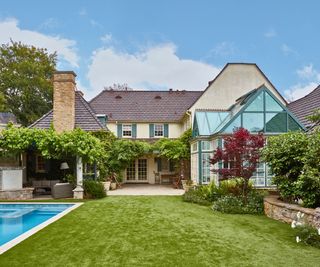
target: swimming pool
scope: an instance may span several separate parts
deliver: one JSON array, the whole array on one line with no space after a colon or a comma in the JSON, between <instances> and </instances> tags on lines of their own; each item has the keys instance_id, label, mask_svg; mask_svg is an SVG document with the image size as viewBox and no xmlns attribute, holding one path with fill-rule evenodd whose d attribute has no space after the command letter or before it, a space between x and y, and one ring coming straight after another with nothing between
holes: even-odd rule
<instances>
[{"instance_id":1,"label":"swimming pool","mask_svg":"<svg viewBox=\"0 0 320 267\"><path fill-rule=\"evenodd\" d=\"M53 204L49 203L33 204L18 203L20 204L7 203L5 204L0 204L0 254L46 226L56 220L60 218L75 208L83 203L69 204Z\"/></svg>"}]
</instances>

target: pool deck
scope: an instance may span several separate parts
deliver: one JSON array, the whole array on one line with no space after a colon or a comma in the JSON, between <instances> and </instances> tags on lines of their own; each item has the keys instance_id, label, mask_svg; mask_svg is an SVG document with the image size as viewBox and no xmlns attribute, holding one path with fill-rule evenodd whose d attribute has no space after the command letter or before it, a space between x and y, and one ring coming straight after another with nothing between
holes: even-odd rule
<instances>
[{"instance_id":1,"label":"pool deck","mask_svg":"<svg viewBox=\"0 0 320 267\"><path fill-rule=\"evenodd\" d=\"M176 196L183 195L185 191L182 189L175 189L170 185L162 185L140 184L123 184L121 188L115 189L117 190L108 191L108 195L111 196L153 196L151 195L158 196Z\"/></svg>"}]
</instances>

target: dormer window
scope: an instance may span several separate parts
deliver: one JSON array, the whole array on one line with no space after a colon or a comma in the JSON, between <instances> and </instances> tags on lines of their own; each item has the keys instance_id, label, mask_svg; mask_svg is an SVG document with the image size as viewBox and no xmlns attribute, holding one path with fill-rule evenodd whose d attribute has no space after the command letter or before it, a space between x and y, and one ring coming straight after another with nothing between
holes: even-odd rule
<instances>
[{"instance_id":1,"label":"dormer window","mask_svg":"<svg viewBox=\"0 0 320 267\"><path fill-rule=\"evenodd\" d=\"M114 98L118 99L122 99L122 96L118 95Z\"/></svg>"},{"instance_id":2,"label":"dormer window","mask_svg":"<svg viewBox=\"0 0 320 267\"><path fill-rule=\"evenodd\" d=\"M160 100L161 98L162 97L158 95L154 97L156 98L154 99L156 99Z\"/></svg>"},{"instance_id":3,"label":"dormer window","mask_svg":"<svg viewBox=\"0 0 320 267\"><path fill-rule=\"evenodd\" d=\"M107 122L107 116L103 114L97 114L96 116L97 118L103 126L106 126Z\"/></svg>"},{"instance_id":4,"label":"dormer window","mask_svg":"<svg viewBox=\"0 0 320 267\"><path fill-rule=\"evenodd\" d=\"M122 129L122 136L125 137L132 137L132 124L123 124Z\"/></svg>"}]
</instances>

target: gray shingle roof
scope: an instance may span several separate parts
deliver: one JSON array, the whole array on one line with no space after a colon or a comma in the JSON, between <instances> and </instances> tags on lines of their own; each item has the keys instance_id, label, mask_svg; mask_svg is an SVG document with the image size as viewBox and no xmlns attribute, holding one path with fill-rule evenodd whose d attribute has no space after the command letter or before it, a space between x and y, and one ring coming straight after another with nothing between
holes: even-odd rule
<instances>
[{"instance_id":1,"label":"gray shingle roof","mask_svg":"<svg viewBox=\"0 0 320 267\"><path fill-rule=\"evenodd\" d=\"M17 123L16 117L12 113L8 112L0 112L0 124L9 124L7 123L11 122L15 124Z\"/></svg>"},{"instance_id":2,"label":"gray shingle roof","mask_svg":"<svg viewBox=\"0 0 320 267\"><path fill-rule=\"evenodd\" d=\"M96 118L95 114L86 100L82 97L82 93L78 91L76 91L75 98L75 127L81 128L82 129L86 131L96 131L106 129L106 127L102 125L98 119ZM38 120L28 127L34 128L37 128L46 129L50 128L53 118L53 111L51 110L46 114Z\"/></svg>"},{"instance_id":3,"label":"gray shingle roof","mask_svg":"<svg viewBox=\"0 0 320 267\"><path fill-rule=\"evenodd\" d=\"M314 123L307 119L308 115L312 115L313 111L320 108L320 85L310 93L307 95L299 99L288 104L288 107L291 112L298 118L301 123L303 123L306 128L312 127Z\"/></svg>"},{"instance_id":4,"label":"gray shingle roof","mask_svg":"<svg viewBox=\"0 0 320 267\"><path fill-rule=\"evenodd\" d=\"M144 122L176 122L180 121L188 109L201 95L203 91L175 91L171 90L167 91L139 91L135 90L129 91L104 90L89 102L96 114L104 114L108 116L108 121L121 121Z\"/></svg>"}]
</instances>

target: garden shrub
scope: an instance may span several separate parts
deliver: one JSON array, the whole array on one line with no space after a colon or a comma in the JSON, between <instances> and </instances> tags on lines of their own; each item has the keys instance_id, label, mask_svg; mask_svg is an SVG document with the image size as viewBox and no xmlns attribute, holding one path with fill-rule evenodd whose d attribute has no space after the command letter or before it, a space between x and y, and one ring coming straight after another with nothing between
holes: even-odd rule
<instances>
[{"instance_id":1,"label":"garden shrub","mask_svg":"<svg viewBox=\"0 0 320 267\"><path fill-rule=\"evenodd\" d=\"M278 136L270 137L267 145L263 150L263 159L270 165L271 169L275 176L273 182L277 187L282 199L289 202L295 202L301 199L303 203L303 206L313 208L320 206L320 132L316 131L307 135L301 132L292 132Z\"/></svg>"},{"instance_id":2,"label":"garden shrub","mask_svg":"<svg viewBox=\"0 0 320 267\"><path fill-rule=\"evenodd\" d=\"M303 205L307 207L320 207L320 173L319 169L315 168L306 167L304 171L300 176L297 182L296 183L296 188L299 193L300 196L303 201Z\"/></svg>"},{"instance_id":3,"label":"garden shrub","mask_svg":"<svg viewBox=\"0 0 320 267\"><path fill-rule=\"evenodd\" d=\"M234 179L221 182L219 187L213 182L207 185L202 185L191 189L183 195L183 200L187 202L196 203L202 205L208 205L213 204L213 209L220 212L241 214L245 213L252 214L258 214L263 213L263 200L264 194L255 190L250 185L250 190L248 194L247 199L244 198L242 191L241 179Z\"/></svg>"},{"instance_id":4,"label":"garden shrub","mask_svg":"<svg viewBox=\"0 0 320 267\"><path fill-rule=\"evenodd\" d=\"M233 195L226 195L224 196L223 196L216 201L214 203L212 209L213 207L213 210L225 213L236 214L240 214L244 213L244 207L243 202L240 198Z\"/></svg>"},{"instance_id":5,"label":"garden shrub","mask_svg":"<svg viewBox=\"0 0 320 267\"><path fill-rule=\"evenodd\" d=\"M248 193L247 203L245 200L242 196L236 196L231 194L223 196L213 203L213 210L218 211L225 213L236 214L262 214L264 210L263 202L264 194L255 190L253 190Z\"/></svg>"},{"instance_id":6,"label":"garden shrub","mask_svg":"<svg viewBox=\"0 0 320 267\"><path fill-rule=\"evenodd\" d=\"M185 192L185 194L183 196L183 201L187 202L196 203L202 205L210 205L212 202L206 198L208 197L207 193L207 186L197 186L197 187L189 189L189 191Z\"/></svg>"},{"instance_id":7,"label":"garden shrub","mask_svg":"<svg viewBox=\"0 0 320 267\"><path fill-rule=\"evenodd\" d=\"M221 181L219 186L217 190L221 196L230 194L236 196L243 196L243 189L244 179L240 178L235 178L233 179ZM252 182L249 182L248 185L248 189L247 187L248 192L252 191L253 187Z\"/></svg>"},{"instance_id":8,"label":"garden shrub","mask_svg":"<svg viewBox=\"0 0 320 267\"><path fill-rule=\"evenodd\" d=\"M100 182L95 180L89 179L83 181L83 185L85 198L93 199L97 199L106 197L106 193L104 187L104 185Z\"/></svg>"},{"instance_id":9,"label":"garden shrub","mask_svg":"<svg viewBox=\"0 0 320 267\"><path fill-rule=\"evenodd\" d=\"M264 210L264 198L266 194L265 192L261 192L257 190L253 190L249 192L247 202L245 206L246 213L253 214L263 214Z\"/></svg>"},{"instance_id":10,"label":"garden shrub","mask_svg":"<svg viewBox=\"0 0 320 267\"><path fill-rule=\"evenodd\" d=\"M315 247L320 248L320 235L319 230L316 229L308 225L300 225L302 226L298 226L294 229L296 229L297 242L301 242L307 245L310 245Z\"/></svg>"}]
</instances>

